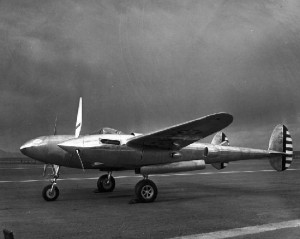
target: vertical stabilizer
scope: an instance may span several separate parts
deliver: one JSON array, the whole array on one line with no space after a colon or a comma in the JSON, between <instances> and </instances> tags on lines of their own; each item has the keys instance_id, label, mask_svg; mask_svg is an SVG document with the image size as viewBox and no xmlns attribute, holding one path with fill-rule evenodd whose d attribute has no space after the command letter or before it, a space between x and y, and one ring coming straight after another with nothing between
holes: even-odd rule
<instances>
[{"instance_id":1,"label":"vertical stabilizer","mask_svg":"<svg viewBox=\"0 0 300 239\"><path fill-rule=\"evenodd\" d=\"M293 159L293 150L292 139L290 134L286 126L284 125L277 125L274 129L269 142L269 150L280 152L284 153L275 157L270 158L270 163L273 168L278 171L283 171L290 167L291 164Z\"/></svg>"},{"instance_id":2,"label":"vertical stabilizer","mask_svg":"<svg viewBox=\"0 0 300 239\"><path fill-rule=\"evenodd\" d=\"M80 97L79 102L77 117L76 124L75 132L75 136L76 138L79 137L82 125L82 97Z\"/></svg>"},{"instance_id":3,"label":"vertical stabilizer","mask_svg":"<svg viewBox=\"0 0 300 239\"><path fill-rule=\"evenodd\" d=\"M214 137L212 140L211 144L216 145L229 146L229 141L226 135L222 132L218 132ZM217 169L220 170L226 168L228 166L228 162L222 162L218 163L212 163L212 166Z\"/></svg>"}]
</instances>

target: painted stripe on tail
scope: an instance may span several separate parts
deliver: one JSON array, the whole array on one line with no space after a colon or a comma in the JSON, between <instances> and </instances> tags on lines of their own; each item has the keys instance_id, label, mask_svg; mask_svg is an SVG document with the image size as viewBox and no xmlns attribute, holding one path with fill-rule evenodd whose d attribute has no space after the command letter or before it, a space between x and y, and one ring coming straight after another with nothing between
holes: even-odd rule
<instances>
[{"instance_id":1,"label":"painted stripe on tail","mask_svg":"<svg viewBox=\"0 0 300 239\"><path fill-rule=\"evenodd\" d=\"M280 124L275 127L271 136L269 143L269 150L272 151L276 151L277 155L273 154L269 160L271 165L275 170L279 171L283 171L290 167L291 164L293 159L293 151L292 138L290 134L290 133L285 125Z\"/></svg>"},{"instance_id":2,"label":"painted stripe on tail","mask_svg":"<svg viewBox=\"0 0 300 239\"><path fill-rule=\"evenodd\" d=\"M283 152L284 152L287 154L282 156L282 161L283 167L282 165L283 170L284 170L290 167L291 164L293 159L293 150L292 139L290 134L286 126L283 126Z\"/></svg>"}]
</instances>

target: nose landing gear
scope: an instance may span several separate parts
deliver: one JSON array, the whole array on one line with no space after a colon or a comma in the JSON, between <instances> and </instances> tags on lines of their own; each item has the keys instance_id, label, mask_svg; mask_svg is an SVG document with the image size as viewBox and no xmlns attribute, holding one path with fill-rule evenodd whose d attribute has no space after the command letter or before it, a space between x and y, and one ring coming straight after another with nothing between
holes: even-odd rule
<instances>
[{"instance_id":1,"label":"nose landing gear","mask_svg":"<svg viewBox=\"0 0 300 239\"><path fill-rule=\"evenodd\" d=\"M42 194L43 198L47 201L53 201L57 199L59 195L59 190L56 182L59 177L59 172L60 166L56 165L53 165L54 172L53 177L53 179L51 179L51 184L45 186L42 192Z\"/></svg>"}]
</instances>

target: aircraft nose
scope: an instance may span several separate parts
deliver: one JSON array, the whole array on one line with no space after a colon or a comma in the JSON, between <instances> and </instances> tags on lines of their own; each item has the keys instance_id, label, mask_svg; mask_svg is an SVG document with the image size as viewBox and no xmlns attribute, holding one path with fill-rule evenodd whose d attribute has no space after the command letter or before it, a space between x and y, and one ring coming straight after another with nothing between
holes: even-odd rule
<instances>
[{"instance_id":1,"label":"aircraft nose","mask_svg":"<svg viewBox=\"0 0 300 239\"><path fill-rule=\"evenodd\" d=\"M32 152L34 147L36 147L40 146L43 142L44 141L40 138L36 138L36 139L31 140L22 145L20 148L21 153L27 156L31 156L30 155Z\"/></svg>"},{"instance_id":2,"label":"aircraft nose","mask_svg":"<svg viewBox=\"0 0 300 239\"><path fill-rule=\"evenodd\" d=\"M27 147L26 148L25 144L21 146L20 149L21 153L25 155L26 155Z\"/></svg>"},{"instance_id":3,"label":"aircraft nose","mask_svg":"<svg viewBox=\"0 0 300 239\"><path fill-rule=\"evenodd\" d=\"M21 153L27 156L28 154L28 150L31 146L32 145L28 144L28 142L24 144L20 147L20 149Z\"/></svg>"}]
</instances>

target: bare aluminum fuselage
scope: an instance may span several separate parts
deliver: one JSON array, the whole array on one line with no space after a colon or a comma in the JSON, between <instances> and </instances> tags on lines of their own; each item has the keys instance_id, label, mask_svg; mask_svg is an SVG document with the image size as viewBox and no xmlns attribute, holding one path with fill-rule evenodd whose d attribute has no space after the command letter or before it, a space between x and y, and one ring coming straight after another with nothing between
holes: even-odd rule
<instances>
[{"instance_id":1,"label":"bare aluminum fuselage","mask_svg":"<svg viewBox=\"0 0 300 239\"><path fill-rule=\"evenodd\" d=\"M22 153L32 158L48 164L54 164L67 167L78 168L82 167L75 150L79 150L83 165L85 169L108 169L112 170L125 169L135 169L143 166L152 165L165 164L183 161L200 160L205 160L205 164L220 162L269 157L271 152L264 150L235 147L214 145L203 143L194 143L186 147L179 150L169 150L153 148L135 149L127 146L126 141L135 136L129 135L107 134L101 134L97 135L87 135L76 138L72 135L43 136L27 142L21 148Z\"/></svg>"},{"instance_id":2,"label":"bare aluminum fuselage","mask_svg":"<svg viewBox=\"0 0 300 239\"><path fill-rule=\"evenodd\" d=\"M126 145L126 140L135 136L129 135L94 135L82 136L76 139L78 142L82 140L82 144L72 149L65 150L57 145L75 138L72 135L43 136L26 142L21 148L21 152L27 156L47 164L53 164L75 168L81 168L80 160L75 152L75 148L80 150L80 154L83 162L84 168L88 169L115 168L134 169L141 166L155 164L160 164L172 162L195 160L203 157L204 144L194 144L179 151L169 150L159 150L155 149L139 150L131 148ZM120 145L101 143L101 139L119 140Z\"/></svg>"}]
</instances>

